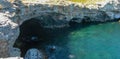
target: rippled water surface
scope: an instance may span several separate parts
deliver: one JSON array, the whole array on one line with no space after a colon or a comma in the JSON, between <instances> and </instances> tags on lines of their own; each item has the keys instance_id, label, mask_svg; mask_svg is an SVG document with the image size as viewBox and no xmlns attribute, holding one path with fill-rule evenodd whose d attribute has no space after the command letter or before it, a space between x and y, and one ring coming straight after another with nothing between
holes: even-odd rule
<instances>
[{"instance_id":1,"label":"rippled water surface","mask_svg":"<svg viewBox=\"0 0 120 59\"><path fill-rule=\"evenodd\" d=\"M63 32L61 31L59 36L48 42L48 45L54 45L56 46L56 50L54 52L49 55L54 56L56 56L52 58L58 59L62 59L60 58L65 59L120 59L120 23L116 22L111 22L113 23L106 23L102 24L92 25L82 28L76 27L78 28L69 28L71 29ZM56 35L56 33L52 33L55 35Z\"/></svg>"}]
</instances>

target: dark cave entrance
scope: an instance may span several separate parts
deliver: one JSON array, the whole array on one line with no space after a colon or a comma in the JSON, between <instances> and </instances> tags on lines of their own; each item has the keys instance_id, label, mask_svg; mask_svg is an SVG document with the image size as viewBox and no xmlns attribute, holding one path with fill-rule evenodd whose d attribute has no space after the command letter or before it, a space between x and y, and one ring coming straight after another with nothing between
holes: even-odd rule
<instances>
[{"instance_id":1,"label":"dark cave entrance","mask_svg":"<svg viewBox=\"0 0 120 59\"><path fill-rule=\"evenodd\" d=\"M69 59L68 57L69 51L68 47L66 47L68 40L68 38L67 37L70 32L74 30L77 24L78 25L82 25L78 23L75 25L74 21L73 23L72 21L72 25L69 25L73 27L74 28L69 27L71 28L68 27L64 28L53 28L55 29L48 28L44 28L43 26L43 22L42 24L40 19L32 18L32 19L25 21L20 25L20 32L19 36L16 40L15 45L14 43L14 47L19 48L21 51L21 57L24 57L28 49L35 48L42 50L43 50L42 52L47 56L49 55L45 54L49 52L47 51L43 51L46 50L46 45L51 47L52 45L54 46L58 46L63 50L59 50L61 51L61 55L56 57L58 59L59 59L60 56L64 56L64 58L62 59ZM74 24L75 26L73 26ZM68 53L65 53L66 52Z\"/></svg>"},{"instance_id":2,"label":"dark cave entrance","mask_svg":"<svg viewBox=\"0 0 120 59\"><path fill-rule=\"evenodd\" d=\"M40 47L38 48L38 47L39 43L39 42L43 42L45 40L45 36L46 36L44 28L41 26L40 20L36 19L32 19L28 20L22 23L24 24L20 25L20 33L18 38L17 38L15 43L14 46L15 47L19 48L21 51L21 55L23 58L25 54L28 49L33 48L37 48L39 49Z\"/></svg>"},{"instance_id":3,"label":"dark cave entrance","mask_svg":"<svg viewBox=\"0 0 120 59\"><path fill-rule=\"evenodd\" d=\"M44 28L42 24L41 23L40 19L32 18L32 19L25 21L20 25L20 33L17 39L16 40L15 45L14 43L14 47L19 48L21 51L21 57L24 57L27 51L32 48L36 48L40 50L42 50L42 51L45 56L45 58L48 58L49 54L46 53L50 52L52 46L53 47L55 46L60 48L61 49L60 51L66 50L65 51L67 52L68 52L68 53L67 53L61 52L61 55L55 57L59 59L59 57L63 55L65 59L68 59L67 55L69 54L69 50L68 49L66 46L64 49L63 44L64 46L66 45L68 40L67 41L67 37L65 41L64 38L63 40L64 36L67 36L69 32L67 29L69 28L53 28L55 29L49 28Z\"/></svg>"}]
</instances>

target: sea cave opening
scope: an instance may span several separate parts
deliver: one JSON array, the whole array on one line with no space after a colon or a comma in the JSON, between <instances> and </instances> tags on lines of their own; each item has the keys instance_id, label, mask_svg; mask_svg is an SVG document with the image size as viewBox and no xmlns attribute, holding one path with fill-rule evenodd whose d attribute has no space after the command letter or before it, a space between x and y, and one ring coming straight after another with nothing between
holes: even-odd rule
<instances>
[{"instance_id":1,"label":"sea cave opening","mask_svg":"<svg viewBox=\"0 0 120 59\"><path fill-rule=\"evenodd\" d=\"M38 18L33 18L31 19L27 20L23 22L20 26L20 33L14 45L14 47L19 48L21 52L21 57L24 57L27 51L32 48L35 48L41 51L45 57L45 59L52 58L54 55L54 58L61 59L60 57L65 57L62 59L69 59L71 55L71 46L68 44L72 44L69 42L73 42L71 40L72 38L71 37L75 35L71 35L76 33L72 33L75 31L79 31L84 28L88 27L92 25L96 25L100 23L88 22L84 21L84 20L80 23L78 23L76 22L77 18L73 18L69 23L70 27L60 28L46 28L42 25L44 24L40 22L42 21ZM51 48L54 48L55 46L55 51L51 52L51 50L54 50ZM51 19L49 18L48 18L49 20Z\"/></svg>"},{"instance_id":2,"label":"sea cave opening","mask_svg":"<svg viewBox=\"0 0 120 59\"><path fill-rule=\"evenodd\" d=\"M44 28L42 24L41 23L40 19L38 19L32 18L32 19L24 21L20 26L20 33L14 44L14 47L19 48L21 52L21 57L24 57L26 53L29 49L34 48L41 50L42 50L42 52L45 56L45 58L51 58L48 56L52 56L53 55L49 53L52 47L56 47L57 51L56 49L56 53L60 53L62 55L56 54L55 58L58 58L64 56L64 59L68 59L67 55L69 54L69 51L67 47L65 47L67 45L67 41L68 41L66 37L66 40L62 38L65 38L62 36L67 36L67 35L69 32L68 33L66 29L68 28L57 28L53 29L49 28ZM63 53L66 52L68 53ZM63 46L64 45L64 48Z\"/></svg>"},{"instance_id":3,"label":"sea cave opening","mask_svg":"<svg viewBox=\"0 0 120 59\"><path fill-rule=\"evenodd\" d=\"M69 57L68 57L70 53L69 54L69 49L67 45L70 38L68 38L68 36L72 31L79 30L76 28L83 28L89 25L87 24L89 23L83 23L85 22L79 23L74 22L74 20L72 19L69 23L70 27L62 28L53 28L55 29L51 28L45 28L43 25L43 23L41 23L41 20L37 18L33 18L28 20L27 20L23 22L20 26L20 33L17 39L16 40L15 45L14 43L14 47L19 48L21 51L21 57L24 57L26 53L29 49L34 48L41 50L43 50L42 53L43 51L44 55L48 56L49 53L48 53L51 47L57 47L58 49L57 48L57 53L61 53L57 55L56 54L56 58L58 58L64 56L64 58L62 59L69 59ZM78 18L73 18L75 19L76 19ZM52 18L47 18L50 19Z\"/></svg>"},{"instance_id":4,"label":"sea cave opening","mask_svg":"<svg viewBox=\"0 0 120 59\"><path fill-rule=\"evenodd\" d=\"M23 58L25 54L28 49L33 48L38 48L37 45L39 44L40 40L41 42L45 40L45 33L44 29L41 25L40 20L36 19L32 19L25 21L21 24L23 25L20 25L20 33L17 39L16 40L15 45L14 43L14 47L16 47L20 49L21 51L21 55Z\"/></svg>"}]
</instances>

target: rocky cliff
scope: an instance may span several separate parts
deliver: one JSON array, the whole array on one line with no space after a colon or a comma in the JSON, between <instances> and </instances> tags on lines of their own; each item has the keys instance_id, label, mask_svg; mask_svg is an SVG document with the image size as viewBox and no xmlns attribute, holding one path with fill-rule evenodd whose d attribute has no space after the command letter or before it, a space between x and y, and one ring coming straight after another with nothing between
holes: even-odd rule
<instances>
[{"instance_id":1,"label":"rocky cliff","mask_svg":"<svg viewBox=\"0 0 120 59\"><path fill-rule=\"evenodd\" d=\"M29 20L32 18L34 18L38 19L42 22L42 26L44 27L51 28L59 28L69 26L68 22L72 19L75 18L79 18L79 21L77 22L81 22L85 17L89 17L89 20L87 21L97 21L104 22L108 20L112 20L119 19L120 17L120 1L118 0L112 0L96 1L93 3L85 3L78 1L80 2L74 1L76 2L72 1L74 2L67 0L48 0L42 1L38 0L32 1L22 1L16 0L12 2L10 1L4 0L0 0L0 57L13 57L20 56L20 50L18 48L14 48L13 46L15 42L15 41L19 35L20 34L19 27L24 21ZM88 1L92 2L91 0ZM52 21L52 25L51 23ZM50 19L51 18L53 19Z\"/></svg>"}]
</instances>

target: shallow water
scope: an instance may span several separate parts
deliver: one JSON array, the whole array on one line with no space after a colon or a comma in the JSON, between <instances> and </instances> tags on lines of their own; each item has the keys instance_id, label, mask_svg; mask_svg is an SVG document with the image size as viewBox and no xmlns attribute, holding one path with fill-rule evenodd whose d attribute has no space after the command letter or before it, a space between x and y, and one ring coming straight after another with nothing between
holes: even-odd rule
<instances>
[{"instance_id":1,"label":"shallow water","mask_svg":"<svg viewBox=\"0 0 120 59\"><path fill-rule=\"evenodd\" d=\"M51 40L45 43L43 43L47 46L52 45L56 46L56 51L55 49L54 53L49 53L47 54L55 57L51 58L52 59L120 59L120 23L116 22L112 22L110 23L106 23L102 24L92 25L82 28L69 28L69 30L65 31L60 31L58 36ZM53 33L53 35L56 35L56 33ZM45 48L47 49L49 48ZM46 50L48 51L50 50Z\"/></svg>"}]
</instances>

